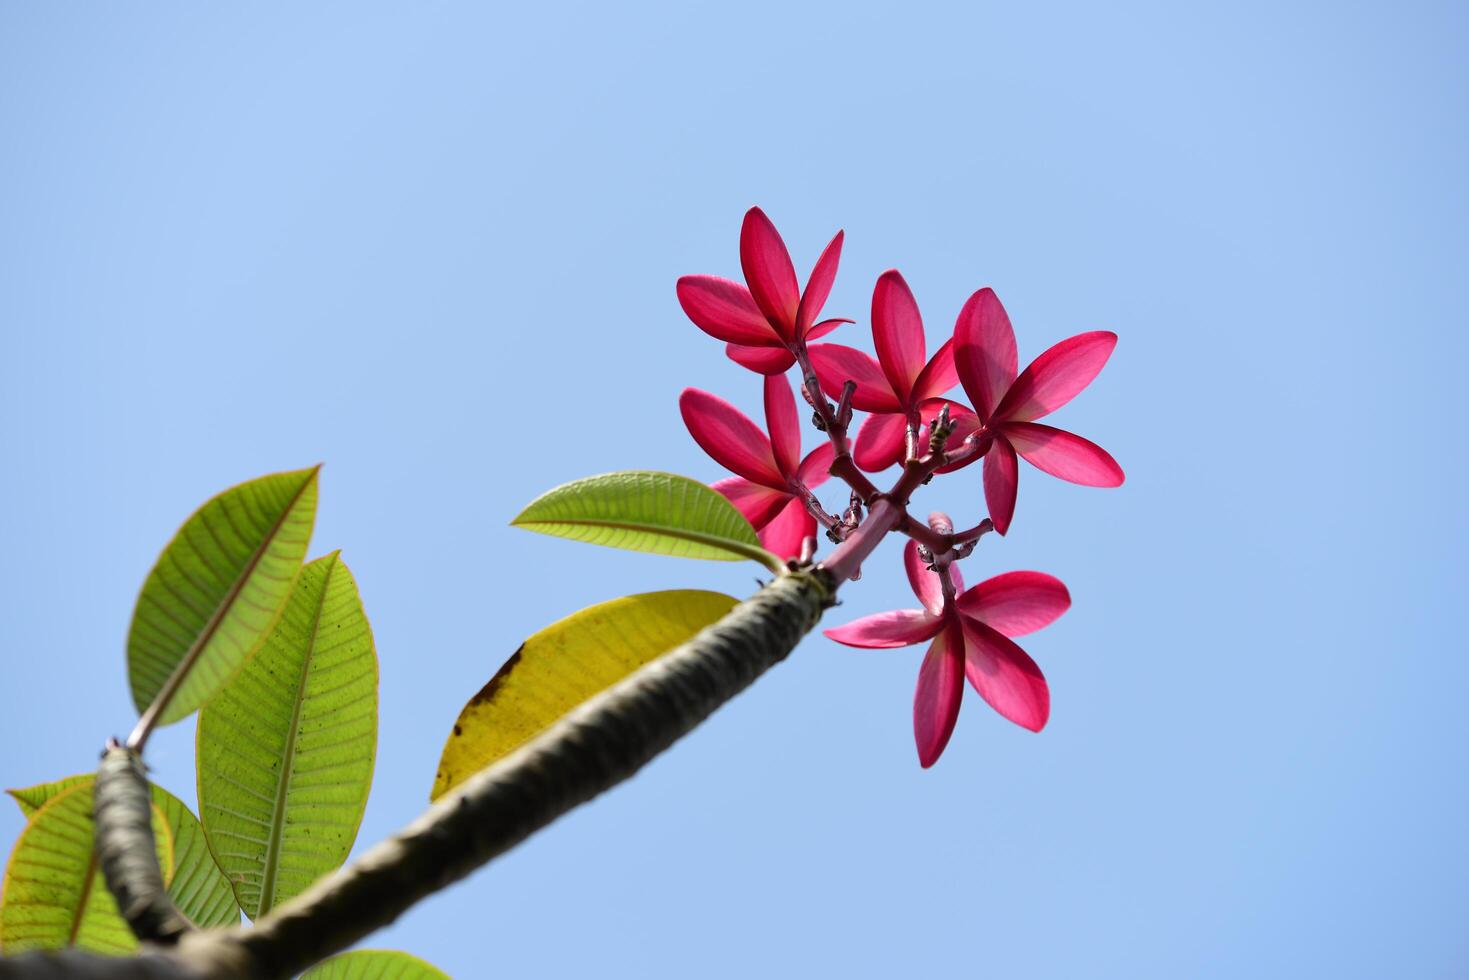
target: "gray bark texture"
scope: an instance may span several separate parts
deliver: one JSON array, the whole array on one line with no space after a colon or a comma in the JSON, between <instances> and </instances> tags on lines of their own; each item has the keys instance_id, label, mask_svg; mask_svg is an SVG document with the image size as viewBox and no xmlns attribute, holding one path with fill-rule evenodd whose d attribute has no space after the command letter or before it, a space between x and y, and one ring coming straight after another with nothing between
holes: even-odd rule
<instances>
[{"instance_id":1,"label":"gray bark texture","mask_svg":"<svg viewBox=\"0 0 1469 980\"><path fill-rule=\"evenodd\" d=\"M154 854L146 788L137 760L119 749L105 756L97 791L98 846L109 886L144 945L144 955L115 960L72 951L56 954L34 953L0 960L0 980L63 977L153 980L230 980L289 977L385 926L421 899L462 878L571 809L623 781L788 655L834 601L835 582L824 570L812 569L784 574L693 639L581 705L523 747L466 781L401 831L247 928L201 931L183 924L163 889Z\"/></svg>"}]
</instances>

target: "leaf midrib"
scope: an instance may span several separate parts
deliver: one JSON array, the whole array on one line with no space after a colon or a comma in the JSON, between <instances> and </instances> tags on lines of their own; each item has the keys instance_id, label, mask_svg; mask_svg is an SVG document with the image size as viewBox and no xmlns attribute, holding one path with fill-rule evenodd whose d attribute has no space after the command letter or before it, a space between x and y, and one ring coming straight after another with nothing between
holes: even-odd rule
<instances>
[{"instance_id":1,"label":"leaf midrib","mask_svg":"<svg viewBox=\"0 0 1469 980\"><path fill-rule=\"evenodd\" d=\"M513 522L516 526L527 527L538 524L551 525L561 524L566 525L603 527L668 536L710 546L756 561L777 572L785 567L772 553L760 547L718 536L682 529L601 519L555 518L540 518Z\"/></svg>"},{"instance_id":2,"label":"leaf midrib","mask_svg":"<svg viewBox=\"0 0 1469 980\"><path fill-rule=\"evenodd\" d=\"M259 907L256 918L267 914L273 905L279 861L279 852L283 835L289 785L294 775L297 737L311 664L316 648L324 605L330 583L338 563L334 556L326 568L307 646L303 657L296 698L293 704L291 721L287 733L264 858Z\"/></svg>"}]
</instances>

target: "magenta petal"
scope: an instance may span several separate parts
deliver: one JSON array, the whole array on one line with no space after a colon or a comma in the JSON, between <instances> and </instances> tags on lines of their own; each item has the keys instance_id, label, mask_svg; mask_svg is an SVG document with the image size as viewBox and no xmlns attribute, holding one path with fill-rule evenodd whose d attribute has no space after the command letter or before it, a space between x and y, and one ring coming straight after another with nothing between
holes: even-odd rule
<instances>
[{"instance_id":1,"label":"magenta petal","mask_svg":"<svg viewBox=\"0 0 1469 980\"><path fill-rule=\"evenodd\" d=\"M915 739L921 765L927 769L940 757L953 732L963 693L965 643L956 623L951 621L933 640L921 666L914 698L914 723Z\"/></svg>"},{"instance_id":2,"label":"magenta petal","mask_svg":"<svg viewBox=\"0 0 1469 980\"><path fill-rule=\"evenodd\" d=\"M738 475L757 483L777 489L784 489L788 484L776 464L768 437L757 426L729 403L713 395L694 388L686 388L680 397L680 410L689 431L701 448L719 463Z\"/></svg>"},{"instance_id":3,"label":"magenta petal","mask_svg":"<svg viewBox=\"0 0 1469 980\"><path fill-rule=\"evenodd\" d=\"M984 458L983 475L984 491L989 514L997 532L1003 535L1007 533L1015 508L1018 484L1018 468L1015 451L1004 438L996 437L992 446Z\"/></svg>"},{"instance_id":4,"label":"magenta petal","mask_svg":"<svg viewBox=\"0 0 1469 980\"><path fill-rule=\"evenodd\" d=\"M1060 408L1085 388L1104 366L1117 342L1117 335L1107 331L1094 331L1071 337L1058 343L1037 357L1016 380L995 410L994 418L1012 421L1029 421L1043 416Z\"/></svg>"},{"instance_id":5,"label":"magenta petal","mask_svg":"<svg viewBox=\"0 0 1469 980\"><path fill-rule=\"evenodd\" d=\"M828 638L848 646L873 649L895 648L917 644L932 638L942 628L943 620L922 610L909 610L905 609L875 614L860 618L850 623L823 631Z\"/></svg>"},{"instance_id":6,"label":"magenta petal","mask_svg":"<svg viewBox=\"0 0 1469 980\"><path fill-rule=\"evenodd\" d=\"M796 336L809 339L811 326L828 297L836 276L844 235L844 231L838 231L823 251L812 270L805 290L801 296L796 316Z\"/></svg>"},{"instance_id":7,"label":"magenta petal","mask_svg":"<svg viewBox=\"0 0 1469 980\"><path fill-rule=\"evenodd\" d=\"M757 347L734 344L727 344L726 353L729 358L744 367L763 375L782 374L790 369L796 362L795 357L785 347Z\"/></svg>"},{"instance_id":8,"label":"magenta petal","mask_svg":"<svg viewBox=\"0 0 1469 980\"><path fill-rule=\"evenodd\" d=\"M816 524L801 499L792 496L786 505L758 533L762 546L783 559L799 558L804 540L815 535Z\"/></svg>"},{"instance_id":9,"label":"magenta petal","mask_svg":"<svg viewBox=\"0 0 1469 980\"><path fill-rule=\"evenodd\" d=\"M682 276L677 282L676 289L679 302L689 319L708 334L729 343L757 346L765 346L781 343L780 337L762 314L748 290L743 286L730 280L706 275Z\"/></svg>"},{"instance_id":10,"label":"magenta petal","mask_svg":"<svg viewBox=\"0 0 1469 980\"><path fill-rule=\"evenodd\" d=\"M991 288L985 287L972 295L961 310L955 328L955 361L958 375L969 398L981 418L986 421L993 416L997 405L1016 378L1018 367L1018 357L1014 332L1007 314Z\"/></svg>"},{"instance_id":11,"label":"magenta petal","mask_svg":"<svg viewBox=\"0 0 1469 980\"><path fill-rule=\"evenodd\" d=\"M1003 424L1001 430L1019 454L1038 469L1064 480L1081 485L1097 487L1117 487L1124 482L1125 476L1122 469L1105 450L1086 439L1069 432L1039 423L1012 422Z\"/></svg>"},{"instance_id":12,"label":"magenta petal","mask_svg":"<svg viewBox=\"0 0 1469 980\"><path fill-rule=\"evenodd\" d=\"M754 300L769 322L777 326L782 336L793 341L795 337L795 319L800 298L799 286L787 249L775 227L761 209L754 207L747 212L741 230L740 255L743 272Z\"/></svg>"},{"instance_id":13,"label":"magenta petal","mask_svg":"<svg viewBox=\"0 0 1469 980\"><path fill-rule=\"evenodd\" d=\"M1016 571L992 577L960 595L958 599L959 609L967 616L988 625L1008 637L1022 636L1050 624L1070 607L1070 595L1064 584L1055 577L1035 571Z\"/></svg>"},{"instance_id":14,"label":"magenta petal","mask_svg":"<svg viewBox=\"0 0 1469 980\"><path fill-rule=\"evenodd\" d=\"M790 501L792 495L737 477L731 477L711 484L712 488L727 498L752 526L758 530L768 524Z\"/></svg>"},{"instance_id":15,"label":"magenta petal","mask_svg":"<svg viewBox=\"0 0 1469 980\"><path fill-rule=\"evenodd\" d=\"M914 385L911 397L914 404L941 396L951 390L958 382L958 373L954 358L954 340L946 341L924 367Z\"/></svg>"},{"instance_id":16,"label":"magenta petal","mask_svg":"<svg viewBox=\"0 0 1469 980\"><path fill-rule=\"evenodd\" d=\"M828 479L835 454L834 448L829 442L825 442L809 453L801 463L796 474L798 480L809 488L818 486Z\"/></svg>"},{"instance_id":17,"label":"magenta petal","mask_svg":"<svg viewBox=\"0 0 1469 980\"><path fill-rule=\"evenodd\" d=\"M965 641L964 671L973 687L990 706L1006 719L1032 731L1040 731L1047 722L1050 708L1048 686L1038 666L1018 645L991 627L963 616L963 629Z\"/></svg>"},{"instance_id":18,"label":"magenta petal","mask_svg":"<svg viewBox=\"0 0 1469 980\"><path fill-rule=\"evenodd\" d=\"M828 335L843 324L853 323L853 320L846 318L832 318L818 322L810 327L805 334L805 340L810 341Z\"/></svg>"},{"instance_id":19,"label":"magenta petal","mask_svg":"<svg viewBox=\"0 0 1469 980\"><path fill-rule=\"evenodd\" d=\"M942 588L939 575L929 569L918 554L918 543L910 539L905 545L903 554L904 566L912 589L925 609L933 616L939 616L943 608Z\"/></svg>"},{"instance_id":20,"label":"magenta petal","mask_svg":"<svg viewBox=\"0 0 1469 980\"><path fill-rule=\"evenodd\" d=\"M880 472L902 460L905 448L906 419L900 414L871 414L863 421L852 447L852 457L857 466L866 472Z\"/></svg>"},{"instance_id":21,"label":"magenta petal","mask_svg":"<svg viewBox=\"0 0 1469 980\"><path fill-rule=\"evenodd\" d=\"M793 393L789 381L782 375L768 375L764 380L764 408L773 452L777 466L782 474L788 478L795 475L800 460L801 440L800 422Z\"/></svg>"},{"instance_id":22,"label":"magenta petal","mask_svg":"<svg viewBox=\"0 0 1469 980\"><path fill-rule=\"evenodd\" d=\"M824 391L833 398L839 398L846 380L854 381L857 385L852 404L857 410L867 412L900 412L902 408L879 364L867 354L846 346L834 344L819 344L809 347L810 360Z\"/></svg>"},{"instance_id":23,"label":"magenta petal","mask_svg":"<svg viewBox=\"0 0 1469 980\"><path fill-rule=\"evenodd\" d=\"M922 323L917 304L906 282L897 270L891 268L880 276L875 286L872 303L872 330L879 362L898 398L907 401L926 361L926 346Z\"/></svg>"}]
</instances>

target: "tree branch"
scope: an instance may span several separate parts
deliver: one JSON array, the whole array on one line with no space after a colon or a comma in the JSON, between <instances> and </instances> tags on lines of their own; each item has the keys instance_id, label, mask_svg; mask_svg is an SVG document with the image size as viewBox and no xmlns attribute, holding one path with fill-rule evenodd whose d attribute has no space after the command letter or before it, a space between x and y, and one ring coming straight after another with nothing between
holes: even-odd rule
<instances>
[{"instance_id":1,"label":"tree branch","mask_svg":"<svg viewBox=\"0 0 1469 980\"><path fill-rule=\"evenodd\" d=\"M837 580L819 568L785 573L696 637L578 707L532 741L464 783L403 830L247 928L186 932L173 949L128 959L95 957L75 951L0 959L0 978L96 977L111 980L229 980L287 977L373 933L427 896L460 879L568 811L626 779L788 654L834 602ZM119 900L128 895L146 905L156 901L162 876L133 873L147 847L147 863L157 870L151 837L145 843L115 806L98 807L98 840L126 841L127 860L113 863L124 880L110 886ZM103 763L110 779L116 779L121 763L113 756Z\"/></svg>"}]
</instances>

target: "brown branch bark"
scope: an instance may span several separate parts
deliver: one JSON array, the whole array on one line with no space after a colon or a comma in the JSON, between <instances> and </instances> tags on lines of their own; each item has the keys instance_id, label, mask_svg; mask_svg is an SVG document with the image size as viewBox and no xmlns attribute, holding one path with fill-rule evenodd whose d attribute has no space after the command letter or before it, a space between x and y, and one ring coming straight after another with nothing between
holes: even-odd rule
<instances>
[{"instance_id":1,"label":"brown branch bark","mask_svg":"<svg viewBox=\"0 0 1469 980\"><path fill-rule=\"evenodd\" d=\"M402 831L369 850L356 861L265 916L251 928L185 932L174 947L123 960L72 952L0 959L0 980L71 976L109 980L228 980L287 977L354 943L393 920L418 901L460 879L568 811L627 778L774 665L784 659L833 602L837 581L820 568L784 574L695 638L583 704L519 750L467 781ZM143 847L156 872L150 832L146 841L113 810L98 808L98 835L126 851L127 860L113 859L113 869L129 880L112 890L131 896L138 907L155 907L162 877L132 873Z\"/></svg>"}]
</instances>

